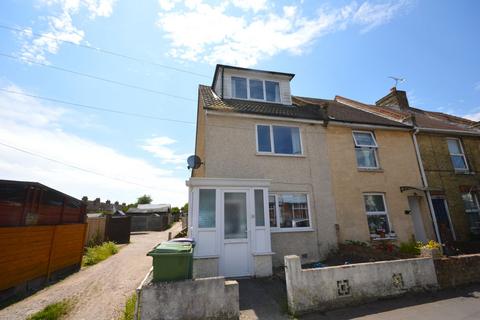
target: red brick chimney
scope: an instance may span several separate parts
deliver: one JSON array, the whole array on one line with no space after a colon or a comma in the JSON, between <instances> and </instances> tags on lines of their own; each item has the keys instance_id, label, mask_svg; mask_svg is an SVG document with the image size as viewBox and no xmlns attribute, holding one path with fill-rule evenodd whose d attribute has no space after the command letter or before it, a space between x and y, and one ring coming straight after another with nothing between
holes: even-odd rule
<instances>
[{"instance_id":1,"label":"red brick chimney","mask_svg":"<svg viewBox=\"0 0 480 320\"><path fill-rule=\"evenodd\" d=\"M394 87L390 89L390 93L378 100L375 104L378 106L386 107L398 110L405 111L409 109L409 104L407 96L405 91L398 90Z\"/></svg>"}]
</instances>

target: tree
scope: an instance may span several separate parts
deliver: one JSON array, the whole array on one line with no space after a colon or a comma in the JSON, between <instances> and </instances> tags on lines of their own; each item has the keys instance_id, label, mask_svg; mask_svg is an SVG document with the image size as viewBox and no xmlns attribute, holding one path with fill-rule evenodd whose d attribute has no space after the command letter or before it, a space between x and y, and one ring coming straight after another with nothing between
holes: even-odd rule
<instances>
[{"instance_id":1,"label":"tree","mask_svg":"<svg viewBox=\"0 0 480 320\"><path fill-rule=\"evenodd\" d=\"M175 207L171 208L171 213L174 214L178 214L180 213L180 209L178 207Z\"/></svg>"},{"instance_id":2,"label":"tree","mask_svg":"<svg viewBox=\"0 0 480 320\"><path fill-rule=\"evenodd\" d=\"M148 195L144 194L144 195L138 198L137 199L137 204L148 204L152 203L153 200L150 195Z\"/></svg>"},{"instance_id":3,"label":"tree","mask_svg":"<svg viewBox=\"0 0 480 320\"><path fill-rule=\"evenodd\" d=\"M182 212L184 213L188 213L188 203L186 203L181 209Z\"/></svg>"}]
</instances>

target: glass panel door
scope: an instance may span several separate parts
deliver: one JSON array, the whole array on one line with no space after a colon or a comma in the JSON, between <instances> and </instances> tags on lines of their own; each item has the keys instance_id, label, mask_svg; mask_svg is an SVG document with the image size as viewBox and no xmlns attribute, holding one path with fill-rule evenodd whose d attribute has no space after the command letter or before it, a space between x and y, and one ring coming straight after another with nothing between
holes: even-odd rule
<instances>
[{"instance_id":1,"label":"glass panel door","mask_svg":"<svg viewBox=\"0 0 480 320\"><path fill-rule=\"evenodd\" d=\"M224 192L224 239L247 239L247 215L246 192Z\"/></svg>"}]
</instances>

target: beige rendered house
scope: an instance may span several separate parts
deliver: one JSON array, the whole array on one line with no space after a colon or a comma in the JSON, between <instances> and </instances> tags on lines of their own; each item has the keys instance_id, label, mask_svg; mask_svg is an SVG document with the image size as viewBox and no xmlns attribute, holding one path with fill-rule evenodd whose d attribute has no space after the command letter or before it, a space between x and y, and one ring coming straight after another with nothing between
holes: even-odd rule
<instances>
[{"instance_id":1,"label":"beige rendered house","mask_svg":"<svg viewBox=\"0 0 480 320\"><path fill-rule=\"evenodd\" d=\"M187 183L189 187L189 235L196 240L194 272L199 276L266 276L272 274L272 266L282 265L284 255L295 254L301 256L303 263L319 261L341 241L349 240L376 241L387 239L406 241L413 237L430 238L432 232L426 207L418 165L411 137L413 127L334 101L291 96L290 83L295 74L217 65L212 86L199 86L196 143L196 153L201 159L201 165L192 170L192 176Z\"/></svg>"}]
</instances>

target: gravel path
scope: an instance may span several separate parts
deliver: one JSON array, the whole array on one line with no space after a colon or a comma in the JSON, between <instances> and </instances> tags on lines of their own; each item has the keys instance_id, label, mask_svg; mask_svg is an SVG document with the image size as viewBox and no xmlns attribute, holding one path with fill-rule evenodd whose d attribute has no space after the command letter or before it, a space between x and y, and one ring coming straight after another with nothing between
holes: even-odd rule
<instances>
[{"instance_id":1,"label":"gravel path","mask_svg":"<svg viewBox=\"0 0 480 320\"><path fill-rule=\"evenodd\" d=\"M147 257L146 253L155 245L162 241L167 240L169 231L174 235L181 230L181 223L176 223L171 229L161 232L150 232L142 234L132 234L130 244L122 248L117 254L98 264L84 269L53 285L44 289L29 297L0 311L0 319L23 320L29 315L42 309L49 304L59 301L65 298L75 298L75 308L69 313L68 319L83 319L87 320L96 319L116 319L123 311L126 299L131 295L143 279L151 266L151 257Z\"/></svg>"}]
</instances>

